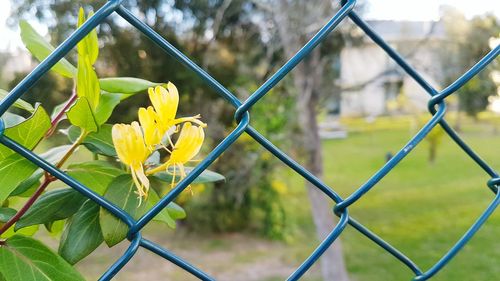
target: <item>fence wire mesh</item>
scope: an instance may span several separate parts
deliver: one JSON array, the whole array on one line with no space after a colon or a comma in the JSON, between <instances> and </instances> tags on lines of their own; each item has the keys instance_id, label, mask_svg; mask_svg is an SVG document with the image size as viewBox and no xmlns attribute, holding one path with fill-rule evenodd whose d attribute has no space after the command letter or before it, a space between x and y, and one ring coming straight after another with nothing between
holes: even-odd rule
<instances>
[{"instance_id":1,"label":"fence wire mesh","mask_svg":"<svg viewBox=\"0 0 500 281\"><path fill-rule=\"evenodd\" d=\"M226 100L236 108L235 119L238 125L222 142L218 144L196 168L142 217L136 221L127 213L34 153L3 134L5 128L4 123L0 121L0 143L17 152L44 170L89 198L106 209L129 226L128 238L130 245L122 256L103 274L99 280L110 280L133 258L139 247L145 248L178 266L201 280L214 280L216 279L170 251L142 237L141 230L164 208L171 202L194 180L245 132L290 168L319 189L336 204L332 211L338 216L339 220L330 233L304 262L286 280L299 280L349 225L389 253L415 274L414 281L428 280L444 267L472 238L498 206L500 199L498 189L500 178L497 172L469 147L447 122L445 118L446 108L445 99L456 92L497 57L500 52L500 45L494 48L470 69L454 82L441 91L434 88L394 49L369 26L353 9L356 5L356 0L342 1L342 6L322 28L287 62L251 95L246 101L242 102L225 87L122 5L122 0L110 0L104 5L86 22L71 35L11 91L7 97L0 102L0 115L4 114L10 106L28 90L52 67L70 51L85 36L113 13L117 14L154 42L169 55L191 70ZM368 180L347 198L340 197L333 189L311 173L269 141L250 125L250 109L278 83L341 23L348 18L355 24L382 49L411 77L429 94L428 110L431 114L430 118L417 134ZM439 124L449 136L491 179L486 184L495 196L492 201L480 216L466 232L440 260L427 270L423 270L403 253L378 236L348 214L348 208L368 192L425 138L428 133Z\"/></svg>"}]
</instances>

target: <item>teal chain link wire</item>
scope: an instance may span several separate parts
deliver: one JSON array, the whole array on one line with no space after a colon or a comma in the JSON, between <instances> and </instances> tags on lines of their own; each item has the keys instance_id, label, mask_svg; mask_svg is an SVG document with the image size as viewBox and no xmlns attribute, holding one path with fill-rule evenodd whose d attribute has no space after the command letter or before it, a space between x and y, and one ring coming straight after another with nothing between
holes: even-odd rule
<instances>
[{"instance_id":1,"label":"teal chain link wire","mask_svg":"<svg viewBox=\"0 0 500 281\"><path fill-rule=\"evenodd\" d=\"M171 202L233 143L245 132L289 167L327 195L336 204L332 211L338 216L339 220L330 233L304 262L286 280L298 280L322 255L349 225L391 254L395 258L415 273L414 281L428 280L444 267L468 242L495 210L500 200L498 189L500 178L497 172L490 166L464 142L445 120L446 108L445 99L457 91L496 58L500 52L500 46L497 46L454 82L441 91L434 88L402 57L381 38L354 10L356 0L341 1L342 6L314 37L245 101L241 102L230 91L128 10L121 4L123 0L110 0L104 5L86 22L70 36L12 90L6 98L0 102L0 117L4 114L10 106L28 90L52 67L92 30L112 14L116 13L149 38L167 53L196 74L222 97L235 107L236 128L185 178L142 217L136 220L124 211L52 165L38 155L4 135L5 123L0 120L0 143L17 152L44 170L81 193L112 213L129 227L128 238L130 245L123 255L103 274L99 280L111 280L135 254L139 247L146 248L202 280L216 280L172 252L142 237L141 230L164 208ZM249 110L277 84L347 17L381 48L411 77L431 96L427 106L431 117L421 129L397 154L351 195L343 199L331 188L283 152L251 126ZM440 260L430 268L424 271L403 253L365 227L348 213L348 207L356 202L394 168L438 124L442 127L450 138L491 178L486 184L494 195L494 199L468 230Z\"/></svg>"}]
</instances>

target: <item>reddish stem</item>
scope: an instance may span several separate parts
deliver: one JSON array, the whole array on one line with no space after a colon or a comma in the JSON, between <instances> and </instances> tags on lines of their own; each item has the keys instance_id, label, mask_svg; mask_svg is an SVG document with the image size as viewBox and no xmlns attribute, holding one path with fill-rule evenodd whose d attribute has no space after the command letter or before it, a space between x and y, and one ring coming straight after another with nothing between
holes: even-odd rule
<instances>
[{"instance_id":1,"label":"reddish stem","mask_svg":"<svg viewBox=\"0 0 500 281\"><path fill-rule=\"evenodd\" d=\"M54 178L50 176L46 176L44 180L40 185L35 192L28 200L22 208L12 217L0 228L0 235L4 233L6 231L20 219L36 201L44 191L49 184L53 181L54 181Z\"/></svg>"},{"instance_id":2,"label":"reddish stem","mask_svg":"<svg viewBox=\"0 0 500 281\"><path fill-rule=\"evenodd\" d=\"M35 192L28 200L19 211L4 224L0 228L0 236L6 231L20 219L43 193L47 187L51 183L57 179L46 173L43 181L36 190ZM51 125L50 129L46 132L45 138L50 137L54 132L56 128L59 123L63 118L66 112L72 105L76 101L77 97L76 91L74 88L72 95L68 100L64 106L51 121ZM82 134L79 139L73 145L63 158L59 162L57 166L59 169L63 164L73 152L85 136ZM5 240L0 240L0 246L5 244Z\"/></svg>"},{"instance_id":3,"label":"reddish stem","mask_svg":"<svg viewBox=\"0 0 500 281\"><path fill-rule=\"evenodd\" d=\"M75 90L73 90L73 93L64 106L57 114L53 119L51 122L51 126L49 130L47 132L45 136L46 138L51 136L55 131L56 128L59 123L63 118L66 112L73 104L76 100L77 99L77 95Z\"/></svg>"},{"instance_id":4,"label":"reddish stem","mask_svg":"<svg viewBox=\"0 0 500 281\"><path fill-rule=\"evenodd\" d=\"M49 174L45 173L44 179L35 192L28 200L20 210L3 225L0 229L0 235L2 235L5 231L19 220L35 202L41 195L45 190L49 184L57 179ZM87 134L84 131L62 158L55 167L61 168L62 166L72 154L75 150L81 143Z\"/></svg>"}]
</instances>

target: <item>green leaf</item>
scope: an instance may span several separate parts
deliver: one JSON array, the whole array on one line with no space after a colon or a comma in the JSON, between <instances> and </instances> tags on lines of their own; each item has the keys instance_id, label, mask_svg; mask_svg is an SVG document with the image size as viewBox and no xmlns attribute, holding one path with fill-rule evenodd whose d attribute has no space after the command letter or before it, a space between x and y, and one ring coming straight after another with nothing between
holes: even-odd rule
<instances>
[{"instance_id":1,"label":"green leaf","mask_svg":"<svg viewBox=\"0 0 500 281\"><path fill-rule=\"evenodd\" d=\"M170 209L175 209L175 203L170 203L170 204L153 218L154 221L157 221L165 223L171 228L174 229L176 228L176 224L175 219L171 216ZM154 190L150 190L147 201L145 203L147 207L148 210L154 207L155 204L159 202L160 198ZM177 205L177 207L179 207L180 208L181 207Z\"/></svg>"},{"instance_id":2,"label":"green leaf","mask_svg":"<svg viewBox=\"0 0 500 281\"><path fill-rule=\"evenodd\" d=\"M26 180L20 183L16 188L9 196L10 197L14 196L25 197L25 198L30 197L35 193L37 189L40 185L40 181L41 177L43 174L43 172L39 173L35 172L33 175Z\"/></svg>"},{"instance_id":3,"label":"green leaf","mask_svg":"<svg viewBox=\"0 0 500 281\"><path fill-rule=\"evenodd\" d=\"M28 226L46 223L67 218L73 215L82 205L87 199L77 191L70 188L64 188L50 191L42 195L33 205L21 218L15 225L15 230L17 230Z\"/></svg>"},{"instance_id":4,"label":"green leaf","mask_svg":"<svg viewBox=\"0 0 500 281\"><path fill-rule=\"evenodd\" d=\"M51 236L56 236L59 234L63 232L66 221L66 219L62 219L64 220L59 220L46 223L44 225L47 230Z\"/></svg>"},{"instance_id":5,"label":"green leaf","mask_svg":"<svg viewBox=\"0 0 500 281\"><path fill-rule=\"evenodd\" d=\"M131 93L135 93L147 90L148 88L163 85L163 83L157 83L142 79L138 78L128 77L116 77L114 78L103 78L99 80L100 82L101 89L107 92L112 93L121 93L126 94Z\"/></svg>"},{"instance_id":6,"label":"green leaf","mask_svg":"<svg viewBox=\"0 0 500 281\"><path fill-rule=\"evenodd\" d=\"M21 123L13 127L7 128L5 131L5 135L22 145L29 149L33 149L36 144L41 140L51 125L50 119L43 107L38 105L34 113L28 119ZM4 159L10 155L14 154L14 152L8 148L2 145L0 148L0 160Z\"/></svg>"},{"instance_id":7,"label":"green leaf","mask_svg":"<svg viewBox=\"0 0 500 281\"><path fill-rule=\"evenodd\" d=\"M93 112L89 104L87 99L84 97L80 97L76 102L69 110L67 113L68 118L71 124L79 127L89 132L95 132L99 129L95 119Z\"/></svg>"},{"instance_id":8,"label":"green leaf","mask_svg":"<svg viewBox=\"0 0 500 281\"><path fill-rule=\"evenodd\" d=\"M77 88L77 93L78 97L82 98L86 97L93 113L95 111L99 103L101 92L97 75L94 70L88 56L81 56L80 54L78 62Z\"/></svg>"},{"instance_id":9,"label":"green leaf","mask_svg":"<svg viewBox=\"0 0 500 281\"><path fill-rule=\"evenodd\" d=\"M34 191L38 186L40 184L40 180L44 173L43 169L37 169L30 177L23 181L17 186L15 190L11 192L10 196L22 196L24 197L31 196L31 193L26 191L30 190ZM64 145L52 148L45 152L40 155L43 158L48 162L55 165L58 161L59 162L69 149L70 149L71 145Z\"/></svg>"},{"instance_id":10,"label":"green leaf","mask_svg":"<svg viewBox=\"0 0 500 281\"><path fill-rule=\"evenodd\" d=\"M168 212L171 218L175 220L182 219L183 219L186 217L186 213L184 209L180 206L177 204L173 202L172 202L167 205L166 209Z\"/></svg>"},{"instance_id":11,"label":"green leaf","mask_svg":"<svg viewBox=\"0 0 500 281\"><path fill-rule=\"evenodd\" d=\"M26 189L25 190L25 191L15 196L24 197L22 198L28 198L32 196L36 191L40 184L39 182L35 183L34 183ZM14 196L11 192L11 195L9 196Z\"/></svg>"},{"instance_id":12,"label":"green leaf","mask_svg":"<svg viewBox=\"0 0 500 281\"><path fill-rule=\"evenodd\" d=\"M6 223L10 218L14 216L17 212L15 209L5 207L1 207L3 208L0 208L0 223Z\"/></svg>"},{"instance_id":13,"label":"green leaf","mask_svg":"<svg viewBox=\"0 0 500 281\"><path fill-rule=\"evenodd\" d=\"M206 170L205 170L192 182L195 183L208 183L212 182L225 181L225 177L222 175L212 171ZM173 175L170 173L174 171L169 171L169 173L165 172L161 172L154 174L154 177L160 180L169 183L173 182L172 181ZM186 167L185 169L187 174L188 174L195 168L191 167ZM176 182L180 181L181 177L176 175L176 179L175 180Z\"/></svg>"},{"instance_id":14,"label":"green leaf","mask_svg":"<svg viewBox=\"0 0 500 281\"><path fill-rule=\"evenodd\" d=\"M114 179L110 184L104 196L107 199L130 214L134 219L138 219L143 215L155 204L159 201L158 196L151 188L147 201L139 205L139 199L136 193L136 188L131 175L125 174ZM100 224L106 244L111 247L117 244L121 241L126 238L128 229L127 225L103 208L100 209ZM171 227L175 227L175 222L165 208L154 218L155 220L165 222Z\"/></svg>"},{"instance_id":15,"label":"green leaf","mask_svg":"<svg viewBox=\"0 0 500 281\"><path fill-rule=\"evenodd\" d=\"M104 197L131 215L134 219L138 219L145 211L145 204L139 205L139 200L135 191L135 186L132 177L127 174L118 177L110 183ZM111 247L117 244L121 241L126 238L128 228L126 224L102 207L100 213L100 223L104 239L107 245Z\"/></svg>"},{"instance_id":16,"label":"green leaf","mask_svg":"<svg viewBox=\"0 0 500 281\"><path fill-rule=\"evenodd\" d=\"M98 57L99 51L98 38L96 29L94 29L78 43L77 48L79 55L88 56L91 64L93 65L96 61ZM79 12L78 23L77 27L80 27L86 20L83 8L80 8ZM88 15L88 18L92 17L94 14L92 10Z\"/></svg>"},{"instance_id":17,"label":"green leaf","mask_svg":"<svg viewBox=\"0 0 500 281\"><path fill-rule=\"evenodd\" d=\"M19 235L16 235L6 240L5 244L0 249L0 271L6 281L17 281L21 280L26 281L84 281L85 279L69 264L62 258L53 252L46 246L37 240Z\"/></svg>"},{"instance_id":18,"label":"green leaf","mask_svg":"<svg viewBox=\"0 0 500 281\"><path fill-rule=\"evenodd\" d=\"M113 126L109 124L103 124L98 132L89 133L85 139L84 138L83 145L88 149L94 153L112 157L117 157L116 151L113 145L111 131ZM71 142L73 142L77 139L80 134L80 129L76 127L70 127L68 131L68 137Z\"/></svg>"},{"instance_id":19,"label":"green leaf","mask_svg":"<svg viewBox=\"0 0 500 281\"><path fill-rule=\"evenodd\" d=\"M29 177L38 167L25 158L18 154L13 154L0 161L0 203L7 199L10 194L21 182Z\"/></svg>"},{"instance_id":20,"label":"green leaf","mask_svg":"<svg viewBox=\"0 0 500 281\"><path fill-rule=\"evenodd\" d=\"M69 221L63 233L59 247L58 253L67 261L71 264L74 264L84 258L91 253L104 241L99 222L99 205L89 200L88 200Z\"/></svg>"},{"instance_id":21,"label":"green leaf","mask_svg":"<svg viewBox=\"0 0 500 281\"><path fill-rule=\"evenodd\" d=\"M55 48L36 32L30 24L26 21L22 20L20 23L21 34L21 38L26 47L31 53L35 57L40 61L42 61L47 57L53 52ZM52 68L52 70L66 77L73 78L77 75L77 69L73 65L63 58L56 64Z\"/></svg>"},{"instance_id":22,"label":"green leaf","mask_svg":"<svg viewBox=\"0 0 500 281\"><path fill-rule=\"evenodd\" d=\"M17 99L14 103L13 105L18 108L28 111L28 112L33 113L35 109L34 108L32 105L25 101L21 99ZM0 89L0 100L3 100L8 94L8 92L2 89Z\"/></svg>"},{"instance_id":23,"label":"green leaf","mask_svg":"<svg viewBox=\"0 0 500 281\"><path fill-rule=\"evenodd\" d=\"M103 124L108 120L112 113L115 108L120 102L123 99L124 95L108 93L103 93L101 96L100 102L95 111L95 118L98 125L102 125Z\"/></svg>"},{"instance_id":24,"label":"green leaf","mask_svg":"<svg viewBox=\"0 0 500 281\"><path fill-rule=\"evenodd\" d=\"M104 195L105 192L108 186L115 178L124 173L125 172L121 170L104 161L91 161L93 162L88 162L73 164L68 167L67 173L71 176L100 195Z\"/></svg>"},{"instance_id":25,"label":"green leaf","mask_svg":"<svg viewBox=\"0 0 500 281\"><path fill-rule=\"evenodd\" d=\"M14 231L14 226L9 227L4 233L0 235L0 238L3 239L7 239L13 236L18 235L31 236L35 235L38 230L39 230L39 226L38 225L34 225L34 226L27 227L17 231Z\"/></svg>"},{"instance_id":26,"label":"green leaf","mask_svg":"<svg viewBox=\"0 0 500 281\"><path fill-rule=\"evenodd\" d=\"M25 180L24 180L10 193L9 197L14 196L28 197L32 195L27 191L33 191L33 193L40 184L40 180L43 175L43 170L41 169L37 169L32 175Z\"/></svg>"}]
</instances>

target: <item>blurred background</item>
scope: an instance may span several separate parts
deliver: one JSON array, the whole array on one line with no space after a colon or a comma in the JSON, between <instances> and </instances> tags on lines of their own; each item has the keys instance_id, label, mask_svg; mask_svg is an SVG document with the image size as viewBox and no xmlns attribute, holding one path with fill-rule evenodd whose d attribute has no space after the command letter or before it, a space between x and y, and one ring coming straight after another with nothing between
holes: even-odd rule
<instances>
[{"instance_id":1,"label":"blurred background","mask_svg":"<svg viewBox=\"0 0 500 281\"><path fill-rule=\"evenodd\" d=\"M269 140L321 178L343 197L348 196L369 178L431 118L425 109L429 96L349 20L345 20L315 51L251 110L251 124ZM187 217L175 231L159 225L148 226L145 236L169 249L220 280L284 280L313 250L334 224L329 201L247 135L243 136L209 168L226 176L225 182L193 187L194 194L182 194L176 201L186 209ZM325 24L339 8L338 1L320 0L126 0L124 5L197 63L242 100L248 97ZM412 153L371 191L349 209L351 215L406 254L425 269L436 263L473 223L494 197L485 185L489 177L438 128L434 130ZM358 3L356 10L386 40L397 50L437 89L445 88L500 42L500 5L494 0L380 1L365 0ZM180 109L185 115L200 112L209 125L203 155L209 153L234 127L234 109L198 78L115 14L98 28L101 56L96 66L99 76L133 76L159 82L173 81L181 93ZM26 19L55 45L60 43L75 29L78 7L97 10L105 0L3 0L0 4L0 88L10 90L38 64L23 46L18 29L19 20ZM500 63L499 58L450 98L447 120L492 167L499 167L500 119ZM304 276L303 280L411 280L412 272L359 233L348 227L332 250ZM500 259L500 215L498 211L448 266L436 276L434 280L497 280L500 272L496 262ZM141 249L115 280L196 280L191 276L159 257ZM49 72L22 98L33 103L41 102L50 109L71 95L71 82ZM127 249L126 241L111 249L103 246L77 265L89 280L95 280ZM111 122L131 122L138 108L147 104L147 95L137 95L115 109ZM42 238L56 245L55 238L41 232ZM74 51L67 58L73 62L76 56ZM79 157L89 157L82 152Z\"/></svg>"}]
</instances>

